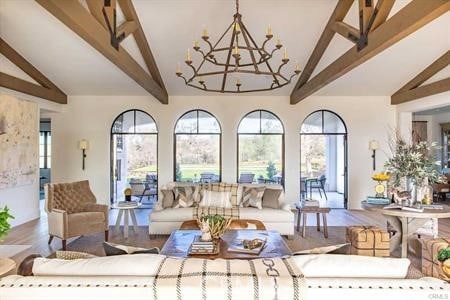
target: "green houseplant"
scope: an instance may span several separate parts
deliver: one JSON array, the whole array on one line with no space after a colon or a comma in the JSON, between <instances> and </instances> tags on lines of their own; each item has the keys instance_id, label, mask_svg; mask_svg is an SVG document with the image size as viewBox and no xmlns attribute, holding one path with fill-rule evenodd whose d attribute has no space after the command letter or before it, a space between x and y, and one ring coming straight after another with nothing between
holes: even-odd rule
<instances>
[{"instance_id":1,"label":"green houseplant","mask_svg":"<svg viewBox=\"0 0 450 300\"><path fill-rule=\"evenodd\" d=\"M0 241L8 234L11 228L11 226L9 222L10 219L14 219L14 218L9 212L9 210L7 206L4 207L4 208L0 210Z\"/></svg>"}]
</instances>

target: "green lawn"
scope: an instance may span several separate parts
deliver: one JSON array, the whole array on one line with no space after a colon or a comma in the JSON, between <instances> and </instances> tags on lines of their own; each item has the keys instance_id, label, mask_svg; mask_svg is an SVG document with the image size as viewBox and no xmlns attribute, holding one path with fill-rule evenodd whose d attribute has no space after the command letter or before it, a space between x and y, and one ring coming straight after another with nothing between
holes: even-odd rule
<instances>
[{"instance_id":1,"label":"green lawn","mask_svg":"<svg viewBox=\"0 0 450 300\"><path fill-rule=\"evenodd\" d=\"M197 174L197 179L199 179L201 173L212 173L219 174L219 166L212 164L183 164L179 166L182 173L183 181L192 180ZM255 179L261 176L261 175L265 178L267 178L267 170L266 170L268 162L260 161L255 161L251 162L241 162L239 172L242 173L255 173ZM154 173L158 170L156 165L150 165L148 166L129 171L129 178L139 178L144 179L146 174L150 173ZM278 173L281 171L281 163L276 163L275 165Z\"/></svg>"}]
</instances>

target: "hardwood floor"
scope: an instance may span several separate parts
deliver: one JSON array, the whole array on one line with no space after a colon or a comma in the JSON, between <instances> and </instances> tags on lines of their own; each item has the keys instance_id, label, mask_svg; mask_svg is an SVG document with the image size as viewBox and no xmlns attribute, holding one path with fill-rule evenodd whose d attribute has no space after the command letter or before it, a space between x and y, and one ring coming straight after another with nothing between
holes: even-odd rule
<instances>
[{"instance_id":1,"label":"hardwood floor","mask_svg":"<svg viewBox=\"0 0 450 300\"><path fill-rule=\"evenodd\" d=\"M329 233L329 238L325 239L322 233L315 230L316 218L308 218L307 236L303 239L297 232L293 240L285 240L293 252L295 251L345 242L345 226L360 224L373 225L384 227L386 222L383 216L376 213L363 210L353 210L335 209L330 212L328 219ZM61 240L55 238L49 246L48 241L47 218L44 212L40 218L13 228L9 235L1 244L26 245L32 245L30 248L12 257L19 264L24 258L30 254L39 254L43 256L48 256L61 248ZM130 235L128 239L124 239L122 231L115 231L113 226L110 227L110 241L117 243L143 247L162 247L168 236L159 236L150 240L147 229L149 209L138 209L136 212L139 228L137 234L130 230ZM98 255L104 255L102 247L103 233L98 233L100 234L70 239L68 242L68 250L83 251ZM446 237L450 237L450 219L439 220L439 230L440 236ZM117 210L112 209L110 212L110 224L114 225L117 215Z\"/></svg>"}]
</instances>

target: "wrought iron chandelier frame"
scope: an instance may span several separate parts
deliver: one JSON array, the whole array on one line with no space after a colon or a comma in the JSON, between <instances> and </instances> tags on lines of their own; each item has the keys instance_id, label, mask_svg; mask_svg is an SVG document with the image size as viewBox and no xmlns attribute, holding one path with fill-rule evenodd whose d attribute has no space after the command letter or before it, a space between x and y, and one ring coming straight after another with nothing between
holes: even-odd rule
<instances>
[{"instance_id":1,"label":"wrought iron chandelier frame","mask_svg":"<svg viewBox=\"0 0 450 300\"><path fill-rule=\"evenodd\" d=\"M269 62L275 53L283 47L279 39L272 50L266 49L266 45L273 37L271 28L269 27L265 36L266 38L260 48L257 44L242 21L242 16L239 12L239 2L236 0L236 12L233 17L233 21L219 39L214 45L210 42L208 34L204 29L201 39L207 44L208 49L204 51L196 41L193 48L197 53L202 54L202 60L198 67L194 67L189 48L185 62L187 66L191 67L193 73L191 77L186 78L183 74L179 65L177 68L176 75L184 80L186 85L200 90L225 93L243 93L274 90L282 87L290 83L292 79L301 72L297 63L293 75L287 76L282 74L282 69L290 61L285 50L281 63L275 72ZM236 90L226 89L227 76L233 73L237 73L261 75L268 75L272 77L272 83L268 87L253 89L243 90L241 81L237 79L235 84ZM222 74L222 81L220 89L212 89L207 87L204 77L212 76ZM201 69L206 62L225 69L219 71L201 72ZM230 46L217 48L219 44L231 30L231 35ZM239 51L248 51L251 60L250 62L240 63L242 57ZM227 52L226 61L220 61L216 58L216 54L221 52ZM240 35L245 44L239 46ZM266 66L268 71L260 70L260 66ZM243 68L253 66L253 69L241 69ZM199 80L195 82L196 77Z\"/></svg>"}]
</instances>

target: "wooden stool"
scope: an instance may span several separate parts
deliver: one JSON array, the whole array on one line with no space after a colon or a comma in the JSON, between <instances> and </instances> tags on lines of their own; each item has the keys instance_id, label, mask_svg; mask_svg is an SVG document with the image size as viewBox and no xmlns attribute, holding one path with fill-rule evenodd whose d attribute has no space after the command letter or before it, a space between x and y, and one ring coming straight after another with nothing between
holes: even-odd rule
<instances>
[{"instance_id":1,"label":"wooden stool","mask_svg":"<svg viewBox=\"0 0 450 300\"><path fill-rule=\"evenodd\" d=\"M320 214L322 214L323 223L323 227L324 237L328 238L327 215L330 211L330 208L326 207L311 206L307 206L303 207L299 205L297 205L297 231L300 231L300 223L303 215L302 237L305 237L306 234L307 216L308 213L314 213L316 214L317 224L317 231L320 231Z\"/></svg>"}]
</instances>

